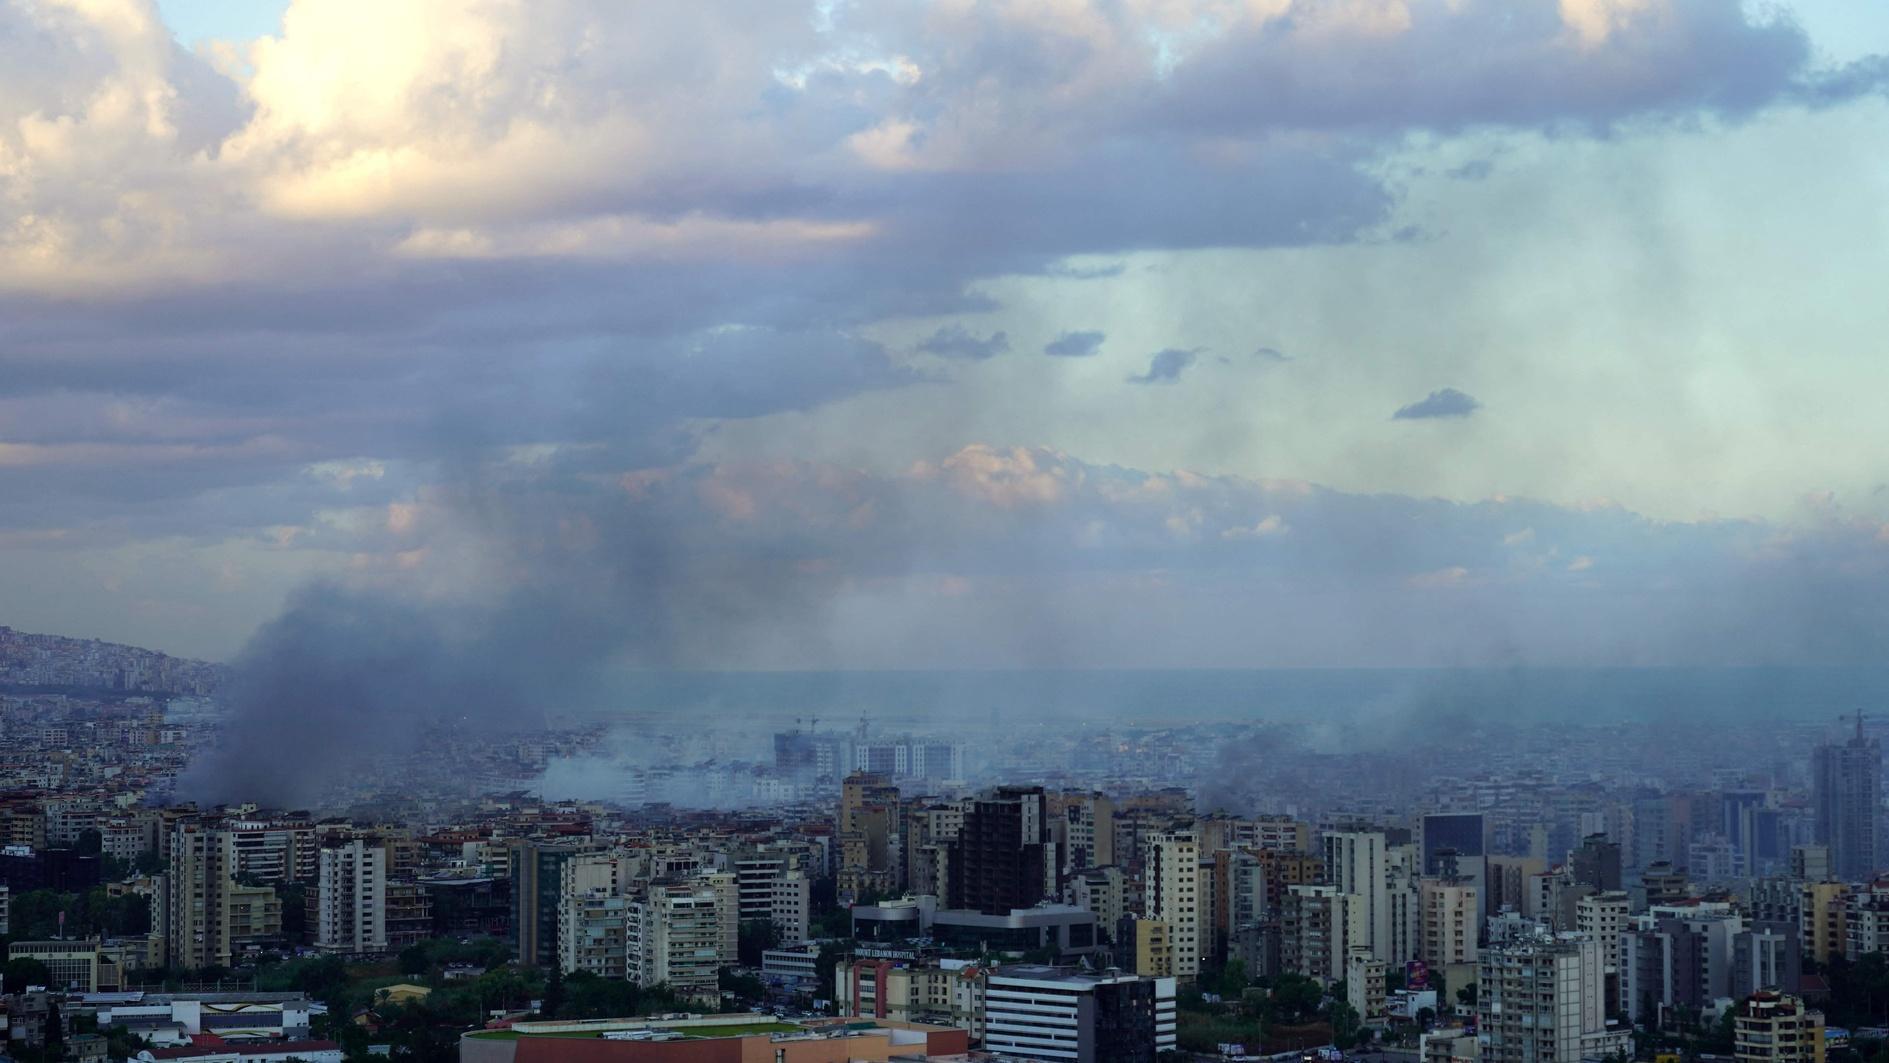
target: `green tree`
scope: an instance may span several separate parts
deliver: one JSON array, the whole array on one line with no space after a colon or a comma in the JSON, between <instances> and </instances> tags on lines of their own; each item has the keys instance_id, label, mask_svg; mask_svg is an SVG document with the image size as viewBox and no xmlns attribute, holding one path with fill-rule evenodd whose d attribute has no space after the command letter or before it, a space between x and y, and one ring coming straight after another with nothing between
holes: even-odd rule
<instances>
[{"instance_id":1,"label":"green tree","mask_svg":"<svg viewBox=\"0 0 1889 1063\"><path fill-rule=\"evenodd\" d=\"M737 1002L743 1005L754 1005L766 1000L766 986L760 977L750 973L741 973L737 968L725 967L718 974L718 984L720 989L733 994Z\"/></svg>"},{"instance_id":2,"label":"green tree","mask_svg":"<svg viewBox=\"0 0 1889 1063\"><path fill-rule=\"evenodd\" d=\"M1341 997L1335 997L1332 1002L1328 1011L1328 1019L1333 1031L1333 1043L1340 1048L1350 1048L1359 1042L1362 1023L1357 1010Z\"/></svg>"},{"instance_id":3,"label":"green tree","mask_svg":"<svg viewBox=\"0 0 1889 1063\"><path fill-rule=\"evenodd\" d=\"M397 958L398 968L401 973L409 975L425 975L432 967L431 953L424 942L416 943L401 950Z\"/></svg>"},{"instance_id":4,"label":"green tree","mask_svg":"<svg viewBox=\"0 0 1889 1063\"><path fill-rule=\"evenodd\" d=\"M5 992L9 994L21 993L27 986L36 985L47 986L50 979L50 971L42 961L28 957L17 957L7 961L0 975L0 983L4 984Z\"/></svg>"},{"instance_id":5,"label":"green tree","mask_svg":"<svg viewBox=\"0 0 1889 1063\"><path fill-rule=\"evenodd\" d=\"M141 1050L150 1046L146 1040L133 1034L124 1025L115 1025L104 1031L107 1043L107 1055L114 1060L125 1060L134 1056Z\"/></svg>"},{"instance_id":6,"label":"green tree","mask_svg":"<svg viewBox=\"0 0 1889 1063\"><path fill-rule=\"evenodd\" d=\"M57 1060L63 1058L63 1048L65 1040L64 1027L58 1003L49 1000L45 1022L44 1050L48 1058Z\"/></svg>"},{"instance_id":7,"label":"green tree","mask_svg":"<svg viewBox=\"0 0 1889 1063\"><path fill-rule=\"evenodd\" d=\"M1226 964L1214 975L1212 991L1230 1000L1237 1000L1250 983L1244 961L1235 958Z\"/></svg>"},{"instance_id":8,"label":"green tree","mask_svg":"<svg viewBox=\"0 0 1889 1063\"><path fill-rule=\"evenodd\" d=\"M816 961L816 971L819 981L815 996L825 998L834 993L836 985L835 974L837 968L851 952L846 945L831 942L821 943Z\"/></svg>"},{"instance_id":9,"label":"green tree","mask_svg":"<svg viewBox=\"0 0 1889 1063\"><path fill-rule=\"evenodd\" d=\"M282 915L282 932L285 939L292 943L302 943L308 939L307 927L306 886L299 882L276 886L281 905Z\"/></svg>"},{"instance_id":10,"label":"green tree","mask_svg":"<svg viewBox=\"0 0 1889 1063\"><path fill-rule=\"evenodd\" d=\"M764 951L778 946L780 942L780 932L778 927L770 918L743 920L738 926L738 962L745 966L757 968L762 965Z\"/></svg>"},{"instance_id":11,"label":"green tree","mask_svg":"<svg viewBox=\"0 0 1889 1063\"><path fill-rule=\"evenodd\" d=\"M622 979L606 979L589 972L579 971L567 976L565 982L565 1003L561 1017L574 1020L610 1018L637 1015L650 1008L648 999L634 984ZM666 1001L653 1010L668 1010Z\"/></svg>"},{"instance_id":12,"label":"green tree","mask_svg":"<svg viewBox=\"0 0 1889 1063\"><path fill-rule=\"evenodd\" d=\"M555 962L550 965L539 1012L543 1018L550 1019L559 1017L564 1004L564 976L561 964Z\"/></svg>"},{"instance_id":13,"label":"green tree","mask_svg":"<svg viewBox=\"0 0 1889 1063\"><path fill-rule=\"evenodd\" d=\"M1298 974L1282 974L1274 977L1271 981L1269 998L1274 1016L1282 1023L1291 1024L1302 1022L1316 1014L1324 995L1324 991L1317 981L1307 976Z\"/></svg>"}]
</instances>

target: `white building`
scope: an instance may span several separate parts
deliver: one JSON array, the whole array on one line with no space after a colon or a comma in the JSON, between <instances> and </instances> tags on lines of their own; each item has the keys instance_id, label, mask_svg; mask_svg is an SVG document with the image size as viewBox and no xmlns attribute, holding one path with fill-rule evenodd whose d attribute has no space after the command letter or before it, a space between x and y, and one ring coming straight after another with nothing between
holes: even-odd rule
<instances>
[{"instance_id":1,"label":"white building","mask_svg":"<svg viewBox=\"0 0 1889 1063\"><path fill-rule=\"evenodd\" d=\"M1177 978L1191 982L1199 973L1206 940L1203 930L1205 903L1200 885L1200 848L1195 828L1185 827L1157 832L1144 839L1144 913L1147 918L1163 922L1168 926L1175 963L1174 972Z\"/></svg>"},{"instance_id":2,"label":"white building","mask_svg":"<svg viewBox=\"0 0 1889 1063\"><path fill-rule=\"evenodd\" d=\"M1603 959L1603 969L1606 974L1618 974L1622 955L1622 934L1631 926L1631 903L1629 894L1623 891L1609 891L1582 897L1576 904L1576 929L1600 943Z\"/></svg>"},{"instance_id":3,"label":"white building","mask_svg":"<svg viewBox=\"0 0 1889 1063\"><path fill-rule=\"evenodd\" d=\"M1351 941L1351 945L1363 944L1371 949L1374 955L1388 963L1400 963L1407 957L1399 956L1396 912L1393 908L1390 859L1386 835L1375 831L1339 831L1324 834L1323 843L1327 881L1340 891L1351 896L1363 934L1363 941Z\"/></svg>"},{"instance_id":4,"label":"white building","mask_svg":"<svg viewBox=\"0 0 1889 1063\"><path fill-rule=\"evenodd\" d=\"M1422 917L1422 942L1419 955L1429 964L1438 967L1475 962L1477 958L1481 903L1476 887L1465 879L1423 879L1420 886Z\"/></svg>"},{"instance_id":5,"label":"white building","mask_svg":"<svg viewBox=\"0 0 1889 1063\"><path fill-rule=\"evenodd\" d=\"M713 884L683 885L651 885L644 898L629 905L626 911L626 967L629 978L645 986L665 983L682 993L717 991L719 967L734 960L733 948L724 951L724 922L737 911L729 902L730 891L724 892Z\"/></svg>"},{"instance_id":6,"label":"white building","mask_svg":"<svg viewBox=\"0 0 1889 1063\"><path fill-rule=\"evenodd\" d=\"M1624 1028L1609 1028L1606 1022L1603 959L1599 943L1582 935L1566 934L1483 951L1480 958L1477 1010L1481 1057L1486 1063L1572 1063L1631 1051L1629 1035Z\"/></svg>"},{"instance_id":7,"label":"white building","mask_svg":"<svg viewBox=\"0 0 1889 1063\"><path fill-rule=\"evenodd\" d=\"M740 917L742 921L765 919L773 923L782 941L798 941L807 938L810 928L811 882L804 870L812 855L800 848L764 846L735 856L733 863L738 886Z\"/></svg>"},{"instance_id":8,"label":"white building","mask_svg":"<svg viewBox=\"0 0 1889 1063\"><path fill-rule=\"evenodd\" d=\"M1029 965L999 967L989 975L984 992L984 1048L991 1053L1027 1059L1066 1060L1075 1063L1152 1063L1158 1053L1176 1048L1175 978L1146 978L1117 972L1081 974L1071 969Z\"/></svg>"},{"instance_id":9,"label":"white building","mask_svg":"<svg viewBox=\"0 0 1889 1063\"><path fill-rule=\"evenodd\" d=\"M317 949L325 952L364 954L386 952L388 947L386 923L387 850L375 840L358 838L325 847L319 853Z\"/></svg>"},{"instance_id":10,"label":"white building","mask_svg":"<svg viewBox=\"0 0 1889 1063\"><path fill-rule=\"evenodd\" d=\"M559 967L568 974L582 971L606 978L626 978L629 972L627 927L631 900L601 889L594 889L581 894L567 893L560 899L558 957Z\"/></svg>"},{"instance_id":11,"label":"white building","mask_svg":"<svg viewBox=\"0 0 1889 1063\"><path fill-rule=\"evenodd\" d=\"M1281 925L1281 962L1284 970L1313 978L1328 985L1343 978L1345 960L1353 948L1362 946L1365 937L1362 919L1362 908L1354 896L1330 885L1296 885L1289 887L1284 901Z\"/></svg>"}]
</instances>

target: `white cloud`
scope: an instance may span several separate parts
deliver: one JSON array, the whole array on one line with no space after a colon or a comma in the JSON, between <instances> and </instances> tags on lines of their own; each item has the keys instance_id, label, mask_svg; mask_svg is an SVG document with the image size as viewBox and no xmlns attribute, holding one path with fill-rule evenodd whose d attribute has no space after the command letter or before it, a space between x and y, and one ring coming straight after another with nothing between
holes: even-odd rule
<instances>
[{"instance_id":1,"label":"white cloud","mask_svg":"<svg viewBox=\"0 0 1889 1063\"><path fill-rule=\"evenodd\" d=\"M1230 540L1261 539L1282 535L1289 531L1289 527L1279 515L1274 514L1266 516L1251 526L1237 526L1224 529L1221 533L1221 538Z\"/></svg>"}]
</instances>

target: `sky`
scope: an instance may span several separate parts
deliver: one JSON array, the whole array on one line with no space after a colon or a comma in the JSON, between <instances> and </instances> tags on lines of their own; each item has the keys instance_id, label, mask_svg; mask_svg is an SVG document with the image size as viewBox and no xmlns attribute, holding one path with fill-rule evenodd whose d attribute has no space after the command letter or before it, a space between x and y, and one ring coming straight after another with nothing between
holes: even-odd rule
<instances>
[{"instance_id":1,"label":"sky","mask_svg":"<svg viewBox=\"0 0 1889 1063\"><path fill-rule=\"evenodd\" d=\"M481 615L479 646L528 623L630 664L703 668L936 668L1879 663L1889 631L1889 357L1889 7L1839 0L1094 0L682 1L0 0L0 623L229 660L268 622L340 590L415 609L444 632Z\"/></svg>"}]
</instances>

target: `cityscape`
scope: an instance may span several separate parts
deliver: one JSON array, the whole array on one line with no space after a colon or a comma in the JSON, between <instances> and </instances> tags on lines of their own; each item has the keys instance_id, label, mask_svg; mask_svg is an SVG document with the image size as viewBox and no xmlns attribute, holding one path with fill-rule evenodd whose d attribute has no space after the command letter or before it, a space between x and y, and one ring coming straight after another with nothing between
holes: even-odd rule
<instances>
[{"instance_id":1,"label":"cityscape","mask_svg":"<svg viewBox=\"0 0 1889 1063\"><path fill-rule=\"evenodd\" d=\"M1889 1063L1889 416L1889 4L1849 0L0 0L0 1063Z\"/></svg>"},{"instance_id":2,"label":"cityscape","mask_svg":"<svg viewBox=\"0 0 1889 1063\"><path fill-rule=\"evenodd\" d=\"M1343 1052L1433 1063L1687 1057L1775 1061L1826 1059L1889 1041L1889 879L1881 880L1883 723L1861 712L1819 721L1719 721L1704 744L1694 723L1462 720L1388 744L1302 734L1297 713L1164 723L1105 717L926 730L804 717L750 736L651 734L660 752L632 758L600 723L479 737L442 731L416 750L369 761L307 809L183 800L177 786L223 741L225 669L114 645L10 633L0 769L0 933L6 934L9 1042L19 1053L149 1051L152 1058L341 1059L379 1045L420 1058L558 1058L570 1038L597 1038L632 1060L677 1043L721 1045L730 1060L771 1045L790 1059L1272 1058Z\"/></svg>"}]
</instances>

